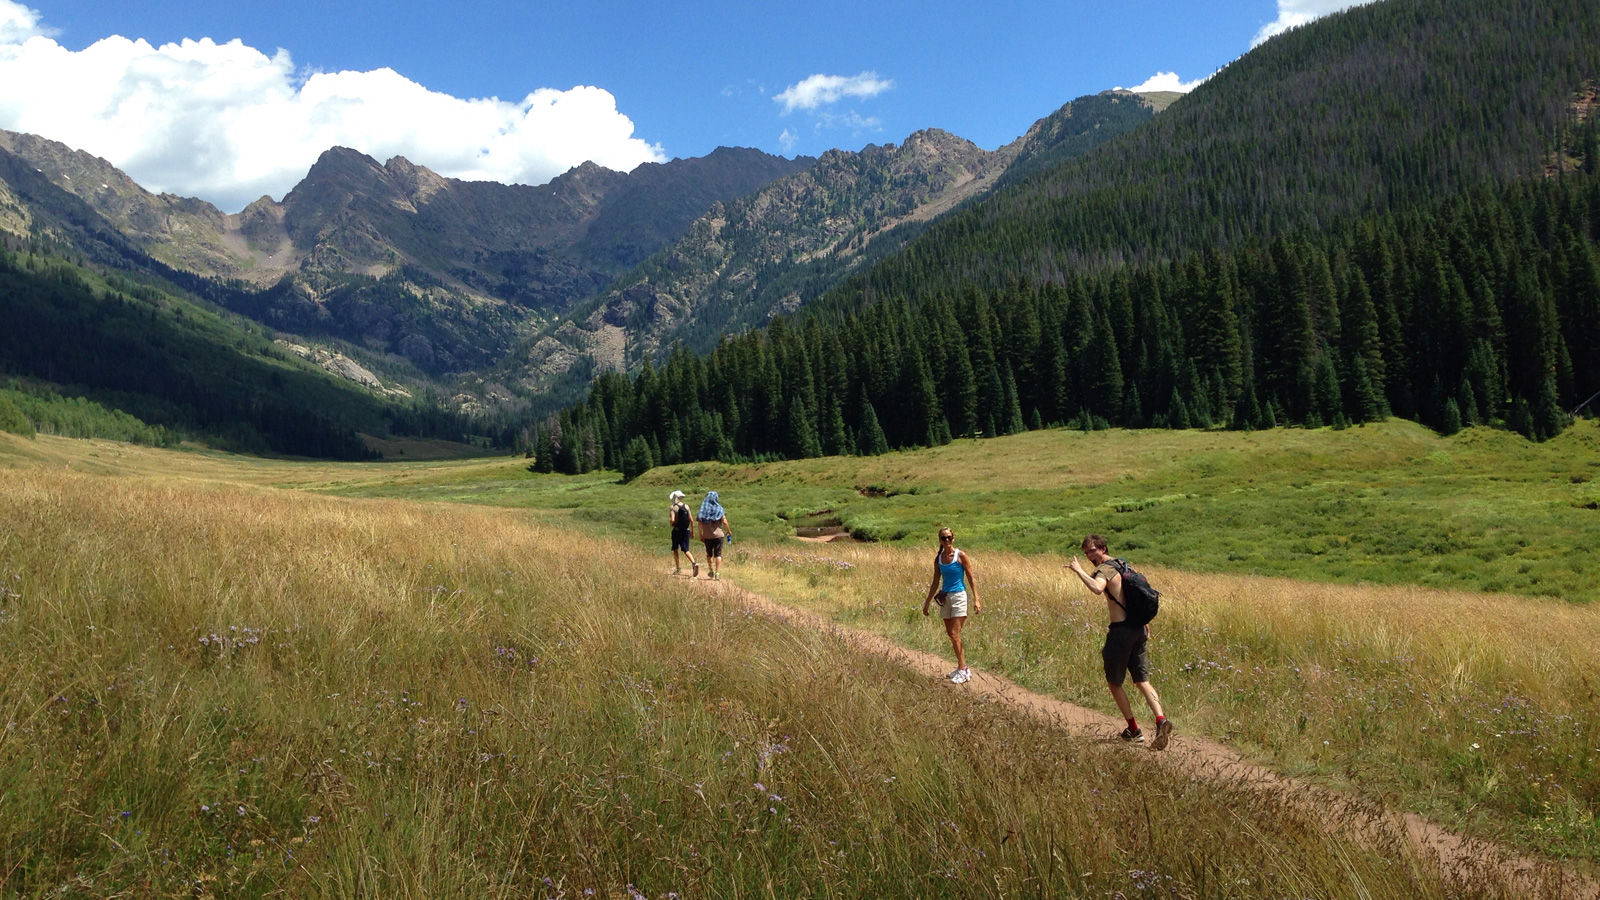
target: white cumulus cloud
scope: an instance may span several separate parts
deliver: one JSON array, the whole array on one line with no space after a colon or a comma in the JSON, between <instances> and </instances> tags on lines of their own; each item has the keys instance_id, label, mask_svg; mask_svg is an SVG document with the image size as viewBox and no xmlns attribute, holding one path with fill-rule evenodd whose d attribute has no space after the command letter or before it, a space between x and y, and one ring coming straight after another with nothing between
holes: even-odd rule
<instances>
[{"instance_id":1,"label":"white cumulus cloud","mask_svg":"<svg viewBox=\"0 0 1600 900\"><path fill-rule=\"evenodd\" d=\"M49 30L40 25L41 16L39 12L12 0L0 0L0 44L19 43L34 36L47 34Z\"/></svg>"},{"instance_id":2,"label":"white cumulus cloud","mask_svg":"<svg viewBox=\"0 0 1600 900\"><path fill-rule=\"evenodd\" d=\"M429 90L392 70L298 73L287 50L270 56L239 41L190 40L158 46L113 35L79 51L69 51L47 36L36 13L9 0L0 0L0 128L40 135L108 159L148 189L204 198L231 212L264 194L282 197L324 150L340 144L384 160L398 154L447 176L537 185L587 160L622 172L666 157L660 147L633 136L633 122L617 110L614 97L602 88L538 89L516 103L495 98L464 99Z\"/></svg>"},{"instance_id":3,"label":"white cumulus cloud","mask_svg":"<svg viewBox=\"0 0 1600 900\"><path fill-rule=\"evenodd\" d=\"M1141 84L1125 89L1134 92L1173 92L1186 93L1208 80L1210 75L1184 83L1175 72L1157 72Z\"/></svg>"},{"instance_id":4,"label":"white cumulus cloud","mask_svg":"<svg viewBox=\"0 0 1600 900\"><path fill-rule=\"evenodd\" d=\"M879 78L876 72L867 71L854 76L845 76L816 74L788 87L772 99L783 105L783 113L787 114L797 109L814 110L824 105L834 103L846 97L869 98L894 88L893 80Z\"/></svg>"},{"instance_id":5,"label":"white cumulus cloud","mask_svg":"<svg viewBox=\"0 0 1600 900\"><path fill-rule=\"evenodd\" d=\"M1323 16L1367 3L1373 0L1278 0L1278 18L1262 27L1252 41L1251 48L1258 46L1267 40L1292 28L1303 25Z\"/></svg>"}]
</instances>

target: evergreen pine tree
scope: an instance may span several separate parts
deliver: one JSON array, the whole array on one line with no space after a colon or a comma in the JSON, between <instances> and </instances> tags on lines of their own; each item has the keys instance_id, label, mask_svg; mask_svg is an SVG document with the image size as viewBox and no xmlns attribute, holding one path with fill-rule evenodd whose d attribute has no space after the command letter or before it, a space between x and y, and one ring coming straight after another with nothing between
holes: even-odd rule
<instances>
[{"instance_id":1,"label":"evergreen pine tree","mask_svg":"<svg viewBox=\"0 0 1600 900\"><path fill-rule=\"evenodd\" d=\"M1002 382L1003 399L1006 409L1004 420L1003 434L1015 434L1026 430L1017 390L1016 383L1010 363L1006 362L1004 366Z\"/></svg>"},{"instance_id":2,"label":"evergreen pine tree","mask_svg":"<svg viewBox=\"0 0 1600 900\"><path fill-rule=\"evenodd\" d=\"M1256 385L1250 381L1245 381L1243 390L1239 392L1239 399L1233 408L1233 427L1241 431L1249 431L1255 428L1261 421L1261 405L1256 399Z\"/></svg>"},{"instance_id":3,"label":"evergreen pine tree","mask_svg":"<svg viewBox=\"0 0 1600 900\"><path fill-rule=\"evenodd\" d=\"M1537 433L1530 405L1526 399L1518 397L1512 402L1507 421L1507 428L1520 434L1532 440L1537 438Z\"/></svg>"},{"instance_id":4,"label":"evergreen pine tree","mask_svg":"<svg viewBox=\"0 0 1600 900\"><path fill-rule=\"evenodd\" d=\"M1121 418L1123 426L1129 428L1142 428L1146 426L1138 391L1134 385L1130 384L1126 387L1121 412Z\"/></svg>"},{"instance_id":5,"label":"evergreen pine tree","mask_svg":"<svg viewBox=\"0 0 1600 900\"><path fill-rule=\"evenodd\" d=\"M1552 373L1545 378L1535 399L1531 405L1532 431L1537 440L1545 440L1560 434L1570 423L1569 417L1561 405L1558 393L1555 374Z\"/></svg>"},{"instance_id":6,"label":"evergreen pine tree","mask_svg":"<svg viewBox=\"0 0 1600 900\"><path fill-rule=\"evenodd\" d=\"M554 460L555 454L550 431L547 426L535 425L536 435L534 449L534 470L545 475L554 472Z\"/></svg>"},{"instance_id":7,"label":"evergreen pine tree","mask_svg":"<svg viewBox=\"0 0 1600 900\"><path fill-rule=\"evenodd\" d=\"M1446 436L1454 435L1462 429L1462 415L1455 399L1448 397L1444 405L1440 433Z\"/></svg>"},{"instance_id":8,"label":"evergreen pine tree","mask_svg":"<svg viewBox=\"0 0 1600 900\"><path fill-rule=\"evenodd\" d=\"M855 455L855 442L850 433L843 415L842 402L836 398L829 403L826 430L823 443L824 452L828 455L840 456Z\"/></svg>"},{"instance_id":9,"label":"evergreen pine tree","mask_svg":"<svg viewBox=\"0 0 1600 900\"><path fill-rule=\"evenodd\" d=\"M1478 403L1469 376L1464 372L1457 392L1459 412L1463 426L1469 427L1478 425L1481 421Z\"/></svg>"},{"instance_id":10,"label":"evergreen pine tree","mask_svg":"<svg viewBox=\"0 0 1600 900\"><path fill-rule=\"evenodd\" d=\"M857 451L860 455L867 456L881 455L889 452L889 446L884 432L880 426L875 410L863 391L860 400L862 425L856 441Z\"/></svg>"},{"instance_id":11,"label":"evergreen pine tree","mask_svg":"<svg viewBox=\"0 0 1600 900\"><path fill-rule=\"evenodd\" d=\"M941 394L949 400L948 418L952 429L958 437L968 437L979 430L979 387L965 342L957 341L950 349L946 382L946 390ZM948 325L956 330L950 333L960 335L959 327L951 314Z\"/></svg>"},{"instance_id":12,"label":"evergreen pine tree","mask_svg":"<svg viewBox=\"0 0 1600 900\"><path fill-rule=\"evenodd\" d=\"M651 467L650 451L647 443L641 436L635 436L628 443L623 454L622 472L625 481L631 481L648 471Z\"/></svg>"},{"instance_id":13,"label":"evergreen pine tree","mask_svg":"<svg viewBox=\"0 0 1600 900\"><path fill-rule=\"evenodd\" d=\"M788 437L787 445L783 449L788 458L813 458L821 455L821 446L813 424L812 418L805 404L801 402L791 402L787 405L787 415L786 430Z\"/></svg>"},{"instance_id":14,"label":"evergreen pine tree","mask_svg":"<svg viewBox=\"0 0 1600 900\"><path fill-rule=\"evenodd\" d=\"M1315 392L1316 410L1322 420L1331 423L1342 416L1342 405L1338 378L1334 365L1332 352L1325 348L1318 366L1318 378Z\"/></svg>"},{"instance_id":15,"label":"evergreen pine tree","mask_svg":"<svg viewBox=\"0 0 1600 900\"><path fill-rule=\"evenodd\" d=\"M1167 417L1168 427L1174 429L1187 429L1191 427L1191 421L1188 409L1176 387L1174 387L1170 395Z\"/></svg>"}]
</instances>

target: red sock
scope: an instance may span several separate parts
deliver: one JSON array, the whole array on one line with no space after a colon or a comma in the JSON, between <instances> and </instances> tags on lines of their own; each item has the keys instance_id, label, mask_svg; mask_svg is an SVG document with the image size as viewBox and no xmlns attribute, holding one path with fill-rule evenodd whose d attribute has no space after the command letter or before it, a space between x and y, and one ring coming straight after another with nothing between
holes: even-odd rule
<instances>
[{"instance_id":1,"label":"red sock","mask_svg":"<svg viewBox=\"0 0 1600 900\"><path fill-rule=\"evenodd\" d=\"M1165 721L1165 715L1161 715L1157 716L1156 723L1158 725Z\"/></svg>"},{"instance_id":2,"label":"red sock","mask_svg":"<svg viewBox=\"0 0 1600 900\"><path fill-rule=\"evenodd\" d=\"M1136 719L1130 716L1127 720L1129 728L1134 730L1138 730Z\"/></svg>"}]
</instances>

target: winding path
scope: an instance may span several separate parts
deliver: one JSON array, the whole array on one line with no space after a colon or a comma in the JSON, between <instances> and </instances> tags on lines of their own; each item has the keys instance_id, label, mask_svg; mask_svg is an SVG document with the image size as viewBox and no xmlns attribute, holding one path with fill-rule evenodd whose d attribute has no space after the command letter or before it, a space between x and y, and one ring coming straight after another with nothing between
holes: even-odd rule
<instances>
[{"instance_id":1,"label":"winding path","mask_svg":"<svg viewBox=\"0 0 1600 900\"><path fill-rule=\"evenodd\" d=\"M1552 863L1519 855L1498 844L1448 831L1415 814L1387 810L1318 785L1285 776L1250 762L1222 743L1177 731L1161 759L1192 774L1248 787L1313 812L1316 820L1358 823L1375 843L1401 835L1426 858L1435 858L1448 879L1495 879L1510 895L1600 900L1600 881ZM723 580L694 579L688 582L700 590L715 593L755 611L798 626L833 634L860 652L887 658L917 673L942 680L950 661L936 654L906 648L879 634L848 628L819 616L795 609ZM967 691L1049 723L1079 739L1114 742L1123 721L1090 709L1027 690L1004 678L985 672L975 672L971 681L961 687L945 683L949 689Z\"/></svg>"}]
</instances>

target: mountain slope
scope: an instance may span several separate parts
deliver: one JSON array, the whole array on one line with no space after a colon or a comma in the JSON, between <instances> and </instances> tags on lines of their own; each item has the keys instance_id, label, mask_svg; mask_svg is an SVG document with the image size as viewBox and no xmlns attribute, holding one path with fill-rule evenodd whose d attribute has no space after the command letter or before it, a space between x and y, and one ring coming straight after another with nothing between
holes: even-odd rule
<instances>
[{"instance_id":1,"label":"mountain slope","mask_svg":"<svg viewBox=\"0 0 1600 900\"><path fill-rule=\"evenodd\" d=\"M14 253L0 250L0 374L29 379L47 393L88 398L194 440L234 450L340 458L364 458L369 454L356 432L382 435L396 428L404 410L387 396L326 372L274 343L259 326L244 324L179 294L117 275L101 276L67 261L38 254Z\"/></svg>"},{"instance_id":2,"label":"mountain slope","mask_svg":"<svg viewBox=\"0 0 1600 900\"><path fill-rule=\"evenodd\" d=\"M1236 61L1163 113L1152 125L1061 165L1042 168L931 228L902 253L841 289L845 306L896 293L916 293L973 283L996 288L1015 278L1039 283L1128 261L1165 259L1189 250L1218 248L1429 203L1476 186L1545 171L1551 137L1568 120L1574 93L1600 74L1600 4L1580 0L1386 0L1352 9L1278 36Z\"/></svg>"},{"instance_id":3,"label":"mountain slope","mask_svg":"<svg viewBox=\"0 0 1600 900\"><path fill-rule=\"evenodd\" d=\"M92 210L133 246L168 265L196 273L231 275L240 271L235 248L230 245L228 217L204 201L150 193L104 159L37 136L0 130L0 151L13 156L18 165L31 170L38 179L79 200L84 208ZM8 223L0 217L0 229L27 235L21 219ZM0 172L0 182L15 182L18 173L14 167L8 172Z\"/></svg>"},{"instance_id":4,"label":"mountain slope","mask_svg":"<svg viewBox=\"0 0 1600 900\"><path fill-rule=\"evenodd\" d=\"M704 355L674 351L661 367L598 376L586 402L547 420L535 440L565 449L556 465L629 464L863 453L1070 423L1073 427L1340 428L1399 415L1451 434L1473 425L1502 427L1538 441L1560 434L1600 387L1600 17L1600 5L1564 0L1388 0L1296 29L1249 54L1144 127L1072 159L1011 168L999 189L933 224L905 250L805 307L813 314L739 335ZM1345 535L1354 543L1412 538L1359 533Z\"/></svg>"},{"instance_id":5,"label":"mountain slope","mask_svg":"<svg viewBox=\"0 0 1600 900\"><path fill-rule=\"evenodd\" d=\"M811 158L785 159L754 150L721 148L706 157L644 165L624 174L587 163L539 187L453 180L397 157L384 164L345 147L328 150L280 204L265 197L232 216L202 201L148 193L104 160L35 136L0 132L0 231L53 241L98 261L144 267L154 259L168 278L176 270L238 283L234 289L214 291L216 299L286 332L352 341L373 353L399 355L435 375L490 365L527 330L608 284L612 278L678 236L711 204L734 199L812 164Z\"/></svg>"},{"instance_id":6,"label":"mountain slope","mask_svg":"<svg viewBox=\"0 0 1600 900\"><path fill-rule=\"evenodd\" d=\"M931 221L995 188L1018 166L1031 169L1077 155L1151 119L1151 103L1126 91L1082 97L1035 124L1026 135L992 153L938 129L914 133L901 145L868 146L859 152L829 151L808 171L777 181L750 197L719 205L696 221L683 238L623 277L529 347L520 380L534 389L546 386L586 358L603 368L624 368L679 341L706 350L724 333L767 323L775 315L792 312L844 278L902 247Z\"/></svg>"}]
</instances>

